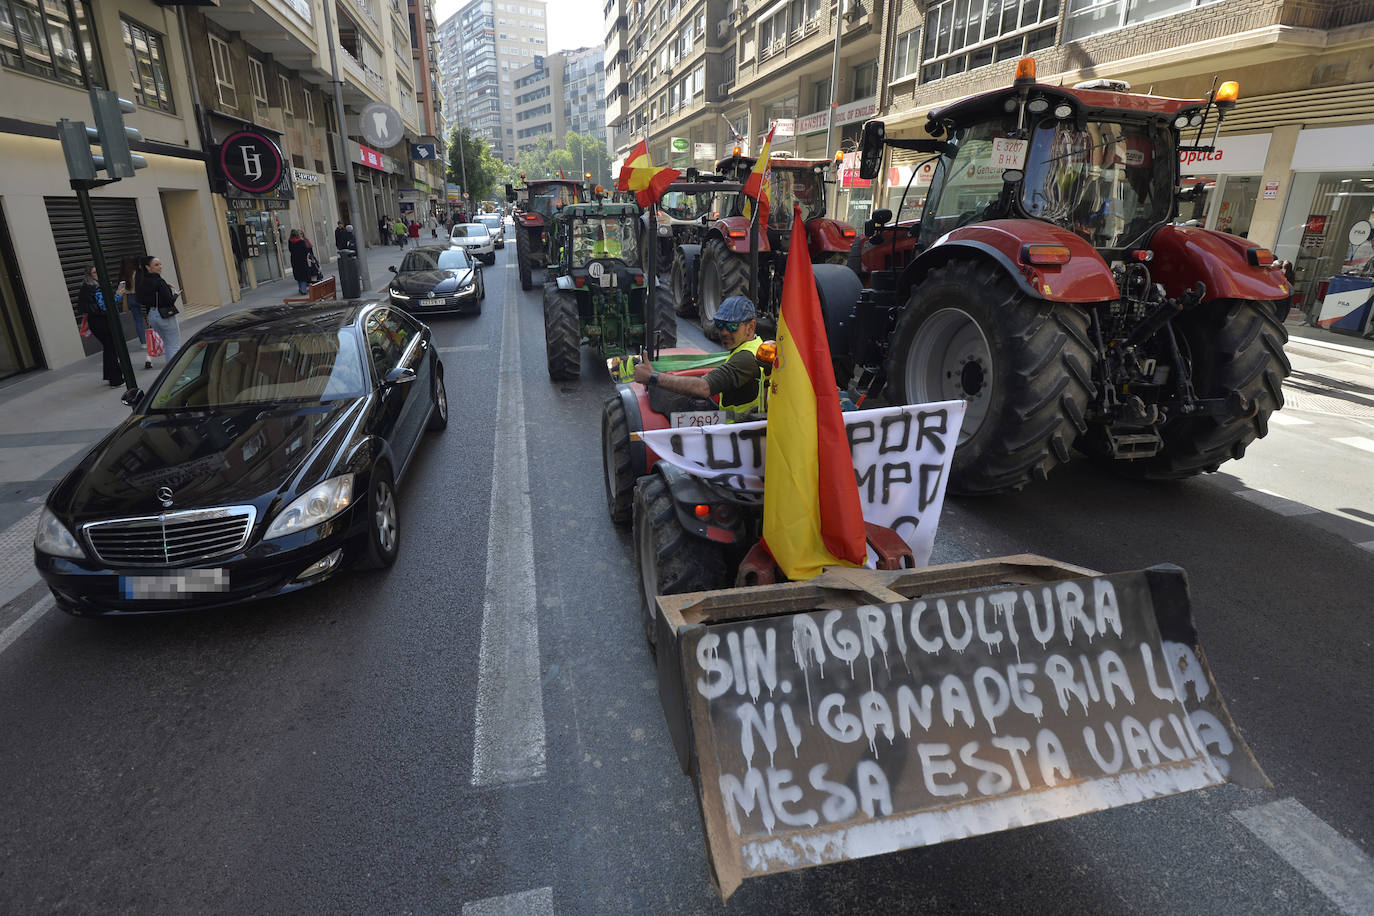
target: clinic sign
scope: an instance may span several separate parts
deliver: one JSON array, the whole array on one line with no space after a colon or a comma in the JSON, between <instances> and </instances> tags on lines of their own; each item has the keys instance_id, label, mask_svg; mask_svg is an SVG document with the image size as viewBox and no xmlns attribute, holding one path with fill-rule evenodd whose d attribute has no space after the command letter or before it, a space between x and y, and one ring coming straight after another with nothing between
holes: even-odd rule
<instances>
[{"instance_id":1,"label":"clinic sign","mask_svg":"<svg viewBox=\"0 0 1374 916\"><path fill-rule=\"evenodd\" d=\"M219 163L221 173L229 184L243 193L256 196L264 196L274 191L282 180L284 169L284 156L276 143L266 136L255 131L243 130L232 134L220 144Z\"/></svg>"}]
</instances>

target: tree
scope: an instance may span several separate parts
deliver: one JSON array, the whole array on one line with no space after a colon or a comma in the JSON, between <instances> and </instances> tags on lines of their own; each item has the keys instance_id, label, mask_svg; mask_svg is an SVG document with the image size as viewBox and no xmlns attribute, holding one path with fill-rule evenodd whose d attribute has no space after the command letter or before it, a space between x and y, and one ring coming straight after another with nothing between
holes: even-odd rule
<instances>
[{"instance_id":1,"label":"tree","mask_svg":"<svg viewBox=\"0 0 1374 916\"><path fill-rule=\"evenodd\" d=\"M586 172L592 172L592 182L609 188L614 177L609 174L610 161L604 142L589 135L584 135L569 131L565 136L561 147L555 148L552 141L546 137L540 140L532 147L520 153L517 158L515 171L531 180L555 177L561 172L567 177L581 181Z\"/></svg>"},{"instance_id":2,"label":"tree","mask_svg":"<svg viewBox=\"0 0 1374 916\"><path fill-rule=\"evenodd\" d=\"M473 202L494 198L496 186L505 183L507 166L494 156L485 138L463 127L454 127L450 134L448 154L447 181L461 187ZM467 181L464 187L464 173Z\"/></svg>"}]
</instances>

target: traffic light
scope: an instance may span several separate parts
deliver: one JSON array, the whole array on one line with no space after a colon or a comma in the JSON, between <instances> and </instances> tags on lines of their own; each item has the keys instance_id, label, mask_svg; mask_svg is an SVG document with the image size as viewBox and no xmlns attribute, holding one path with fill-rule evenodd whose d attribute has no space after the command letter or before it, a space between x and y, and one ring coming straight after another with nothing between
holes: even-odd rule
<instances>
[{"instance_id":1,"label":"traffic light","mask_svg":"<svg viewBox=\"0 0 1374 916\"><path fill-rule=\"evenodd\" d=\"M82 122L63 119L58 122L59 135L70 177L79 180L95 180L97 172L104 170L111 180L133 177L136 170L148 166L145 157L131 152L129 142L143 140L139 130L123 125L123 114L135 111L135 105L109 90L91 89L90 94L95 127L87 126ZM100 146L101 154L92 153L92 146Z\"/></svg>"}]
</instances>

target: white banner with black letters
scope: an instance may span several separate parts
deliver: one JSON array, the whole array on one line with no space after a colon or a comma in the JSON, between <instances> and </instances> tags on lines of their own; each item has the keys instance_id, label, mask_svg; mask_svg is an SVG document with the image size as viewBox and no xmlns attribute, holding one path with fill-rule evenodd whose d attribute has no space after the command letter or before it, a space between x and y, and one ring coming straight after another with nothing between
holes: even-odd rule
<instances>
[{"instance_id":1,"label":"white banner with black letters","mask_svg":"<svg viewBox=\"0 0 1374 916\"><path fill-rule=\"evenodd\" d=\"M865 520L895 529L910 546L918 566L928 565L965 407L962 400L915 405L902 405L843 413ZM767 420L748 423L652 430L641 433L642 441L663 460L693 475L736 489L762 492Z\"/></svg>"}]
</instances>

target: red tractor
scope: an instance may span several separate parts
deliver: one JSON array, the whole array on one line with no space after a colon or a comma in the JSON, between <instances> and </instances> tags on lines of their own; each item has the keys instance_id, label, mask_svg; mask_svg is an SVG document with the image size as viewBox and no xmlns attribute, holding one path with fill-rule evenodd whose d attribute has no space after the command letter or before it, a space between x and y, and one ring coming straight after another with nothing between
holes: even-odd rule
<instances>
[{"instance_id":1,"label":"red tractor","mask_svg":"<svg viewBox=\"0 0 1374 916\"><path fill-rule=\"evenodd\" d=\"M771 334L775 326L794 203L801 206L813 263L845 264L857 233L848 223L825 217L826 173L831 161L771 156L769 164L772 175L770 216L767 231L757 231L758 272L757 307L761 334ZM750 218L743 214L752 202L739 193L719 193L718 206L712 209L722 215L709 221L699 244L677 245L671 273L678 315L690 315L695 307L704 332L714 340L713 317L723 299L733 295L753 296L749 231ZM732 182L744 182L757 159L735 154L716 163L716 171Z\"/></svg>"},{"instance_id":2,"label":"red tractor","mask_svg":"<svg viewBox=\"0 0 1374 916\"><path fill-rule=\"evenodd\" d=\"M1227 82L1205 99L1172 99L1131 93L1125 84L1105 80L1070 88L1036 83L1033 59L1026 58L1011 87L980 94L931 112L924 138L887 138L880 120L864 125L860 175L876 178L886 146L931 154L934 171L919 224L885 230L890 213L877 211L869 290L817 278L841 382L901 404L964 398L968 406L949 484L952 493L994 493L1018 489L1069 460L1071 447L1108 461L1125 475L1177 480L1215 469L1267 433L1269 416L1284 403L1280 385L1290 371L1278 309L1291 293L1270 252L1243 237L1177 224L1178 202L1190 196L1179 188L1179 150L1211 150L1204 135L1210 115L1220 119L1236 103L1237 85ZM887 237L898 251L882 252Z\"/></svg>"},{"instance_id":3,"label":"red tractor","mask_svg":"<svg viewBox=\"0 0 1374 916\"><path fill-rule=\"evenodd\" d=\"M553 257L552 243L556 234L550 230L559 210L568 204L588 202L591 198L589 189L585 184L569 179L527 181L520 189L507 184L505 188L507 200L514 205L513 217L519 279L523 291L533 289L532 269L546 268Z\"/></svg>"}]
</instances>

